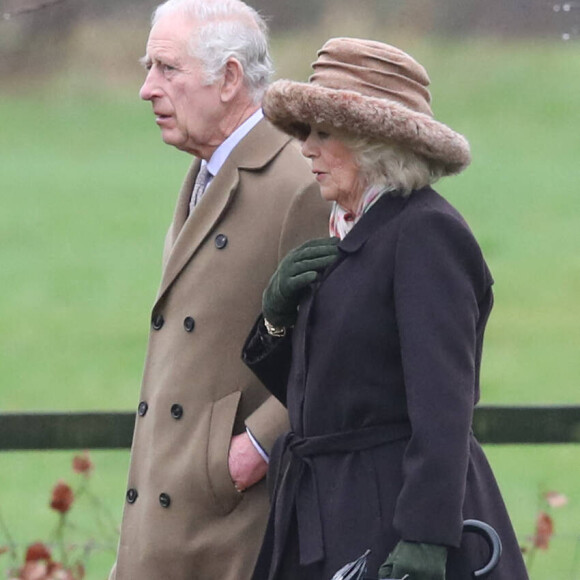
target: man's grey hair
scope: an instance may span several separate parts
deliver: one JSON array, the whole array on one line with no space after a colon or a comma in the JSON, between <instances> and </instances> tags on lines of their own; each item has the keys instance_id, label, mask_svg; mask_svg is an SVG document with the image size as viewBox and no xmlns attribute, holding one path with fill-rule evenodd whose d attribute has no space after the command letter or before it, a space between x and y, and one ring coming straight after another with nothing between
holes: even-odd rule
<instances>
[{"instance_id":1,"label":"man's grey hair","mask_svg":"<svg viewBox=\"0 0 580 580\"><path fill-rule=\"evenodd\" d=\"M394 142L383 142L373 141L363 137L358 137L351 134L344 134L339 136L347 146L353 152L360 171L361 185L366 188L373 186L385 188L390 192L408 196L413 190L417 190L434 183L445 173L444 167L432 161L404 146Z\"/></svg>"},{"instance_id":2,"label":"man's grey hair","mask_svg":"<svg viewBox=\"0 0 580 580\"><path fill-rule=\"evenodd\" d=\"M251 97L255 104L259 104L273 74L273 65L269 53L267 25L258 12L240 0L168 0L156 8L152 17L152 25L167 14L176 12L192 19L199 23L199 27L194 30L189 45L189 51L192 56L200 60L204 71L205 83L211 85L222 75L227 61L232 57L238 60L243 67L245 83Z\"/></svg>"}]
</instances>

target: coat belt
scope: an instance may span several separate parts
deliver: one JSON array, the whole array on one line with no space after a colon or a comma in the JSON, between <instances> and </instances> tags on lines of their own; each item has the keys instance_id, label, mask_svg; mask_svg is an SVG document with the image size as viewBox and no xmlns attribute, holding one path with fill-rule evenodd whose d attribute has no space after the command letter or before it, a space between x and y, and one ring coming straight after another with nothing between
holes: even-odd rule
<instances>
[{"instance_id":1,"label":"coat belt","mask_svg":"<svg viewBox=\"0 0 580 580\"><path fill-rule=\"evenodd\" d=\"M304 566L323 560L325 556L319 498L313 462L313 457L334 453L349 453L368 449L410 437L412 428L408 422L372 426L319 436L302 437L292 432L287 433L278 440L272 454L272 470L270 476L274 478L273 502L269 523L269 532L274 534L269 578L275 578L281 561L295 505L299 542L300 564Z\"/></svg>"}]
</instances>

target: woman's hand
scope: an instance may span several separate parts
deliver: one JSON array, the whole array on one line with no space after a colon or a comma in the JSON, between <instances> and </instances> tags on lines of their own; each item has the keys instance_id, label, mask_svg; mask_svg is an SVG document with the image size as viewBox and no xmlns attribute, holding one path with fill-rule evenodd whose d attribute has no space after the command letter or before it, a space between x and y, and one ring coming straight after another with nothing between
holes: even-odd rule
<instances>
[{"instance_id":1,"label":"woman's hand","mask_svg":"<svg viewBox=\"0 0 580 580\"><path fill-rule=\"evenodd\" d=\"M385 562L381 565L378 575L379 579L394 578L400 579L408 575L410 580L445 580L447 553L447 547L432 544L408 542L401 539L390 554Z\"/></svg>"},{"instance_id":2,"label":"woman's hand","mask_svg":"<svg viewBox=\"0 0 580 580\"><path fill-rule=\"evenodd\" d=\"M262 310L264 318L275 327L288 327L293 325L297 317L297 309L304 290L316 279L317 275L336 260L339 254L338 246L339 238L324 238L311 240L288 253L280 263L263 294L262 305Z\"/></svg>"}]
</instances>

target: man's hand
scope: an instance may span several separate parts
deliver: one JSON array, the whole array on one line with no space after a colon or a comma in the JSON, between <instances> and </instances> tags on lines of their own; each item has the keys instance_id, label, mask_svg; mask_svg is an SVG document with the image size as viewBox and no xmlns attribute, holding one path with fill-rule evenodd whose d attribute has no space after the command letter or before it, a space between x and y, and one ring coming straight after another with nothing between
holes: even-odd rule
<instances>
[{"instance_id":1,"label":"man's hand","mask_svg":"<svg viewBox=\"0 0 580 580\"><path fill-rule=\"evenodd\" d=\"M233 437L230 445L228 462L230 475L237 490L241 492L259 482L267 473L268 465L256 449L246 432Z\"/></svg>"}]
</instances>

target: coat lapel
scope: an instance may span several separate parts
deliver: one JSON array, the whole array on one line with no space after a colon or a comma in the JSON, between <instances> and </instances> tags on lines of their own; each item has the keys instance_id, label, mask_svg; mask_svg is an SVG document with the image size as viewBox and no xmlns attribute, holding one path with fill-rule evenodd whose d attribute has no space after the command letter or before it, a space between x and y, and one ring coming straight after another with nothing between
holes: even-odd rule
<instances>
[{"instance_id":1,"label":"coat lapel","mask_svg":"<svg viewBox=\"0 0 580 580\"><path fill-rule=\"evenodd\" d=\"M339 248L348 254L358 251L367 240L378 228L382 227L402 211L410 198L399 195L393 195L387 193L378 200L372 209L362 216L360 220L343 240L339 243Z\"/></svg>"},{"instance_id":2,"label":"coat lapel","mask_svg":"<svg viewBox=\"0 0 580 580\"><path fill-rule=\"evenodd\" d=\"M381 197L370 211L365 214L355 226L339 244L338 246L341 251L338 259L329 267L322 274L314 286L315 289L351 254L357 253L377 229L383 226L401 212L409 200L409 197L397 196L387 194Z\"/></svg>"},{"instance_id":3,"label":"coat lapel","mask_svg":"<svg viewBox=\"0 0 580 580\"><path fill-rule=\"evenodd\" d=\"M193 163L185 179L179 195L168 240L170 244L157 300L162 297L216 225L223 217L238 191L240 170L259 170L271 161L290 139L263 119L234 149L211 183L192 215L188 217L189 200L201 162L197 160Z\"/></svg>"},{"instance_id":4,"label":"coat lapel","mask_svg":"<svg viewBox=\"0 0 580 580\"><path fill-rule=\"evenodd\" d=\"M190 200L196 177L200 169L201 163L201 159L195 159L187 174L180 191L173 219L171 231L171 247L172 249L188 217Z\"/></svg>"},{"instance_id":5,"label":"coat lapel","mask_svg":"<svg viewBox=\"0 0 580 580\"><path fill-rule=\"evenodd\" d=\"M169 255L163 273L158 299L162 297L172 283L176 278L222 216L234 195L238 180L238 173L235 167L225 166L213 180L202 199L191 216L187 217L190 198L194 180L200 164L196 161L184 183L178 201L172 226L172 232L173 244L169 251Z\"/></svg>"}]
</instances>

